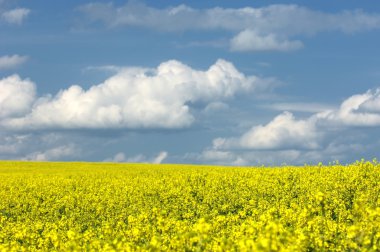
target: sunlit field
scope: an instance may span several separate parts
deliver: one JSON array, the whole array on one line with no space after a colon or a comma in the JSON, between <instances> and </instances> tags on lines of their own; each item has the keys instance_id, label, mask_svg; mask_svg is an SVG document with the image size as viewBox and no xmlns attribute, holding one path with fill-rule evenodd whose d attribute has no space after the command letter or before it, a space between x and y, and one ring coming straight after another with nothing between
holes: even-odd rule
<instances>
[{"instance_id":1,"label":"sunlit field","mask_svg":"<svg viewBox=\"0 0 380 252\"><path fill-rule=\"evenodd\" d=\"M85 250L94 251L143 251L349 251L380 251L380 165L376 162L361 161L351 165L307 166L303 167L241 168L181 165L120 164L98 163L0 162L0 251L30 251L34 250L55 251Z\"/></svg>"}]
</instances>

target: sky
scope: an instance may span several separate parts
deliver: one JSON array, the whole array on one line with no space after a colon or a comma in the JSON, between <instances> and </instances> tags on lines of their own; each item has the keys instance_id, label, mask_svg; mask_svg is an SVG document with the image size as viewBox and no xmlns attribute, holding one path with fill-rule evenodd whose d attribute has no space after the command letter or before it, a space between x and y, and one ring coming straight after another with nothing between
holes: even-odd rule
<instances>
[{"instance_id":1,"label":"sky","mask_svg":"<svg viewBox=\"0 0 380 252\"><path fill-rule=\"evenodd\" d=\"M380 2L344 0L326 1L220 1L116 0L112 2L79 0L55 1L0 0L0 159L12 160L124 162L209 164L243 166L329 163L337 160L341 163L349 163L357 160L379 158L380 138Z\"/></svg>"}]
</instances>

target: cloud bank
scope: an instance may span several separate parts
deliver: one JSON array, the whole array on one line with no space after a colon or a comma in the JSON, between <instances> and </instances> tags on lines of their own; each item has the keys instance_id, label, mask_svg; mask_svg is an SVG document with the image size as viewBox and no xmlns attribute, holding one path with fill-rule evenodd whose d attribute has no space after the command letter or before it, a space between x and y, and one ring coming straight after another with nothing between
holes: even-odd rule
<instances>
[{"instance_id":1,"label":"cloud bank","mask_svg":"<svg viewBox=\"0 0 380 252\"><path fill-rule=\"evenodd\" d=\"M212 146L204 150L198 157L199 160L210 162L237 165L246 165L274 163L279 160L283 162L299 163L306 162L318 162L329 157L332 159L346 158L346 153L355 152L359 153L363 151L367 148L361 144L361 139L356 139L352 132L358 127L365 127L369 128L380 127L380 89L366 91L366 93L354 95L348 98L342 102L339 108L316 113L305 119L296 119L292 113L288 112L284 112L276 117L265 125L254 126L239 137L219 138L214 139Z\"/></svg>"},{"instance_id":2,"label":"cloud bank","mask_svg":"<svg viewBox=\"0 0 380 252\"><path fill-rule=\"evenodd\" d=\"M94 85L86 91L76 84L55 94L35 98L35 84L16 75L0 80L1 89L5 91L0 94L0 114L2 118L0 125L8 129L28 130L43 129L169 129L189 127L195 120L192 111L194 105L206 107L211 103L230 99L238 94L255 91L255 88L268 84L268 80L264 80L254 76L246 76L237 70L232 63L222 60L217 61L205 71L194 69L178 61L173 60L161 63L156 69L133 67L125 68L99 85Z\"/></svg>"},{"instance_id":3,"label":"cloud bank","mask_svg":"<svg viewBox=\"0 0 380 252\"><path fill-rule=\"evenodd\" d=\"M330 123L338 124L342 124L348 126L380 126L380 88L375 90L370 90L363 94L358 94L350 97L343 102L338 110L328 111L318 113L316 116L320 120L324 120Z\"/></svg>"},{"instance_id":4,"label":"cloud bank","mask_svg":"<svg viewBox=\"0 0 380 252\"><path fill-rule=\"evenodd\" d=\"M316 130L315 121L311 119L305 120L296 120L292 114L288 112L284 112L273 119L272 121L265 125L254 126L240 137L239 139L231 138L230 139L220 138L214 139L213 146L216 149L257 149L261 150L294 149L314 149L319 147L318 141L321 137Z\"/></svg>"},{"instance_id":5,"label":"cloud bank","mask_svg":"<svg viewBox=\"0 0 380 252\"><path fill-rule=\"evenodd\" d=\"M101 23L110 28L123 26L130 27L143 27L164 32L193 31L218 31L222 30L235 33L230 41L230 49L234 51L265 51L269 50L284 51L290 51L299 49L303 47L302 41L292 38L296 36L308 36L323 32L334 32L353 33L380 28L380 14L373 14L358 10L329 13L313 10L298 5L278 4L255 8L251 7L241 8L224 8L218 7L206 9L198 9L183 5L161 9L151 7L139 2L131 1L121 6L116 6L111 3L90 3L79 7L78 10L83 13L88 23Z\"/></svg>"}]
</instances>

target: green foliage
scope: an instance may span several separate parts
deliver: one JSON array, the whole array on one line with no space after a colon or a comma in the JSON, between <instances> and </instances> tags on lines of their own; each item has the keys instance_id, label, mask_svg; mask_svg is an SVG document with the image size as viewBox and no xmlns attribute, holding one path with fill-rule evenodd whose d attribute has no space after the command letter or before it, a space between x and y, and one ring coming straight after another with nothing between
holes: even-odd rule
<instances>
[{"instance_id":1,"label":"green foliage","mask_svg":"<svg viewBox=\"0 0 380 252\"><path fill-rule=\"evenodd\" d=\"M31 251L35 250L50 251L189 251L380 251L380 165L376 162L361 161L345 166L336 163L330 166L319 165L302 167L260 168L236 168L201 166L132 164L77 163L0 162L0 251Z\"/></svg>"}]
</instances>

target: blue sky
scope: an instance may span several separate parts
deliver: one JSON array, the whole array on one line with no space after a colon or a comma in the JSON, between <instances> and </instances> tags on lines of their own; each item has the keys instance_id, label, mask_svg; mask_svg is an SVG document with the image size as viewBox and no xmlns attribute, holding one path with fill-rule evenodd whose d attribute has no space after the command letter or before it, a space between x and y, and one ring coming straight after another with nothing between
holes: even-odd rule
<instances>
[{"instance_id":1,"label":"blue sky","mask_svg":"<svg viewBox=\"0 0 380 252\"><path fill-rule=\"evenodd\" d=\"M269 165L329 162L335 160L345 163L359 159L379 157L380 132L380 3L373 1L245 1L78 1L26 1L0 0L0 159L110 161L120 162L193 163L236 165Z\"/></svg>"}]
</instances>

